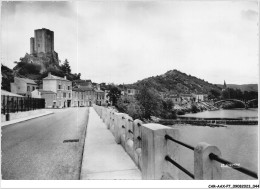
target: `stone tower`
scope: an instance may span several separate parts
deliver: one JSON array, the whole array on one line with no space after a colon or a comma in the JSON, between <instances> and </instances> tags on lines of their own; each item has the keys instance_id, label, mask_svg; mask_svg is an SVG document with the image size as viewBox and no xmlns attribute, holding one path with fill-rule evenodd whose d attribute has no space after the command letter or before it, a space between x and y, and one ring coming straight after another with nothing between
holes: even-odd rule
<instances>
[{"instance_id":1,"label":"stone tower","mask_svg":"<svg viewBox=\"0 0 260 189\"><path fill-rule=\"evenodd\" d=\"M54 32L48 29L43 28L41 29L34 30L34 37L30 38L30 53L32 54L37 53L35 54L42 53L53 53L54 51Z\"/></svg>"}]
</instances>

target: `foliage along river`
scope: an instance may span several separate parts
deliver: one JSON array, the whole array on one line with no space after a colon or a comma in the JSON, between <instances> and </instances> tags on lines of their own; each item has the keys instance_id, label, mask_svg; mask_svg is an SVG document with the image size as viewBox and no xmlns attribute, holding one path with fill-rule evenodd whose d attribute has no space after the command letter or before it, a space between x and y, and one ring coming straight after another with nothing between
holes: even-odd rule
<instances>
[{"instance_id":1,"label":"foliage along river","mask_svg":"<svg viewBox=\"0 0 260 189\"><path fill-rule=\"evenodd\" d=\"M171 126L174 128L178 128L180 131L180 140L191 145L196 146L200 142L205 142L217 146L220 150L222 154L222 158L232 162L256 172L258 167L258 125L238 125L229 125L226 127L215 127L189 126ZM258 115L258 109L240 110L226 110L210 111L202 112L195 114L186 114L185 117L210 118L236 118L257 119ZM180 164L193 173L193 162L194 160L192 151L184 147L180 146ZM241 180L254 179L246 175L228 167L222 167L222 180ZM190 178L180 171L180 179L190 179Z\"/></svg>"}]
</instances>

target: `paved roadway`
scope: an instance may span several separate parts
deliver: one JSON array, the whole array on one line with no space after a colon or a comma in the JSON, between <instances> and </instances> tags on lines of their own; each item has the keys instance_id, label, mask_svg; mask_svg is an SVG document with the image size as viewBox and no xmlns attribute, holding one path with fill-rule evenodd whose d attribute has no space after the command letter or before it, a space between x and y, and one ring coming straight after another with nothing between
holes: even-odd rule
<instances>
[{"instance_id":1,"label":"paved roadway","mask_svg":"<svg viewBox=\"0 0 260 189\"><path fill-rule=\"evenodd\" d=\"M69 108L67 109L59 109L53 110L55 114L53 114L4 127L2 127L2 139L1 143L2 151L2 163L1 167L2 175L2 179L7 180L28 180L35 179L44 180L61 179L65 180L74 179L79 179L81 166L83 148L85 137L85 133L87 125L89 112L87 108ZM63 143L64 140L68 140L71 139L79 139L79 142L67 143Z\"/></svg>"}]
</instances>

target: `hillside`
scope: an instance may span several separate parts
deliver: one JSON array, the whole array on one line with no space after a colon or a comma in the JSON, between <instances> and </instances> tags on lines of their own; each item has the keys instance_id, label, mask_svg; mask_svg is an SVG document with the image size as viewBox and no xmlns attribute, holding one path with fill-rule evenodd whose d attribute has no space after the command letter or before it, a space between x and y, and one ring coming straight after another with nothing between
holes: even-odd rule
<instances>
[{"instance_id":1,"label":"hillside","mask_svg":"<svg viewBox=\"0 0 260 189\"><path fill-rule=\"evenodd\" d=\"M132 87L139 88L144 85L155 89L160 92L173 93L207 93L212 89L219 91L221 91L221 88L208 82L190 75L188 75L177 70L171 70L162 75L147 78L137 82L131 85Z\"/></svg>"},{"instance_id":2,"label":"hillside","mask_svg":"<svg viewBox=\"0 0 260 189\"><path fill-rule=\"evenodd\" d=\"M10 91L10 83L13 82L14 79L13 74L13 70L2 64L1 65L1 72L2 78L1 89L3 89L7 91Z\"/></svg>"},{"instance_id":3,"label":"hillside","mask_svg":"<svg viewBox=\"0 0 260 189\"><path fill-rule=\"evenodd\" d=\"M240 85L234 84L227 84L227 87L235 89L240 89L242 92L247 91L253 91L257 92L258 90L258 85L256 84L244 84ZM222 88L224 86L219 84L217 85Z\"/></svg>"}]
</instances>

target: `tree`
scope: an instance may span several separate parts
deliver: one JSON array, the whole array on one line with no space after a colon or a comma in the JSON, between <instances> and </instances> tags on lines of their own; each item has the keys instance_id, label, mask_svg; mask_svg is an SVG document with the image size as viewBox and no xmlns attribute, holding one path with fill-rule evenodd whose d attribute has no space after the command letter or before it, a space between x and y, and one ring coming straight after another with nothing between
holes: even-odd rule
<instances>
[{"instance_id":1,"label":"tree","mask_svg":"<svg viewBox=\"0 0 260 189\"><path fill-rule=\"evenodd\" d=\"M79 74L75 73L74 76L73 80L80 80L81 74L82 73L77 73Z\"/></svg>"},{"instance_id":2,"label":"tree","mask_svg":"<svg viewBox=\"0 0 260 189\"><path fill-rule=\"evenodd\" d=\"M192 113L196 113L200 111L199 110L197 106L193 104L191 106L191 111Z\"/></svg>"},{"instance_id":3,"label":"tree","mask_svg":"<svg viewBox=\"0 0 260 189\"><path fill-rule=\"evenodd\" d=\"M61 70L65 73L63 74L69 75L71 73L71 69L69 63L67 59L66 58L64 62L61 66Z\"/></svg>"},{"instance_id":4,"label":"tree","mask_svg":"<svg viewBox=\"0 0 260 189\"><path fill-rule=\"evenodd\" d=\"M116 105L118 100L119 99L121 95L121 91L115 86L114 85L112 86L111 87L107 95L107 96L109 99L109 101L113 104L111 105Z\"/></svg>"},{"instance_id":5,"label":"tree","mask_svg":"<svg viewBox=\"0 0 260 189\"><path fill-rule=\"evenodd\" d=\"M139 103L144 111L143 113L143 117L150 120L151 116L159 116L161 111L161 101L160 97L155 89L144 86L136 96L136 98Z\"/></svg>"},{"instance_id":6,"label":"tree","mask_svg":"<svg viewBox=\"0 0 260 189\"><path fill-rule=\"evenodd\" d=\"M9 68L6 66L2 64L1 65L1 74L2 78L1 89L8 91L11 91L10 87L10 83L14 82L14 80L13 71Z\"/></svg>"},{"instance_id":7,"label":"tree","mask_svg":"<svg viewBox=\"0 0 260 189\"><path fill-rule=\"evenodd\" d=\"M125 113L132 117L134 119L142 119L143 117L143 112L142 108L136 99L132 97L126 96L122 96L118 99L117 104L117 109L121 112Z\"/></svg>"},{"instance_id":8,"label":"tree","mask_svg":"<svg viewBox=\"0 0 260 189\"><path fill-rule=\"evenodd\" d=\"M176 119L176 112L173 110L174 104L171 99L167 99L165 100L161 100L162 104L162 109L160 115L161 118L168 119Z\"/></svg>"},{"instance_id":9,"label":"tree","mask_svg":"<svg viewBox=\"0 0 260 189\"><path fill-rule=\"evenodd\" d=\"M208 98L211 99L218 99L219 98L221 94L218 90L214 89L212 89L209 91L209 95Z\"/></svg>"}]
</instances>

